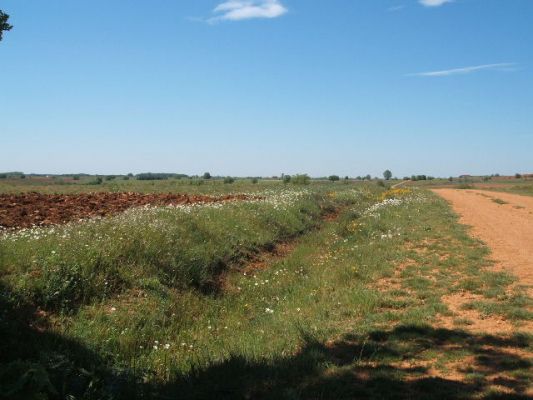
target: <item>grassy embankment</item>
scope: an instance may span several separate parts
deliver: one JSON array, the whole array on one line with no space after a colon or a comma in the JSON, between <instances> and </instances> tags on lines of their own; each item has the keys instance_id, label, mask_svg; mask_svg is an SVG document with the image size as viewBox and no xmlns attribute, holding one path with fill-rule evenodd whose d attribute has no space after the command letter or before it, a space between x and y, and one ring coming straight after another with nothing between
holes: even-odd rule
<instances>
[{"instance_id":1,"label":"grassy embankment","mask_svg":"<svg viewBox=\"0 0 533 400\"><path fill-rule=\"evenodd\" d=\"M524 321L531 320L530 301L507 274L488 272L487 249L467 235L445 203L428 192L401 190L384 194L378 188L360 191L342 190L328 196L301 196L287 208L261 203L232 205L217 209L203 209L181 216L182 211L156 211L146 219L138 218L132 227L120 217L69 230L87 232L70 238L73 247L62 247L62 230L47 236L2 241L4 302L9 311L2 318L3 333L2 354L27 361L7 364L2 380L34 367L33 393L38 381L41 393L52 392L44 377L49 377L59 397L74 393L79 398L101 398L102 393L118 398L170 396L181 398L426 398L430 390L433 398L496 398L511 394L521 399L530 379L531 336L519 332ZM321 222L323 229L312 230L299 239L291 253L256 270L238 267L252 252L317 225L321 207L348 206L337 219ZM515 334L472 333L468 328L472 321L451 312L443 297L464 291L477 295L476 300L464 306L490 316L499 315L514 326ZM57 265L74 266L71 256L87 262L87 268L75 268L83 273L73 286L84 289L56 293L54 275L43 272ZM30 310L31 327L24 326L24 310ZM232 266L222 280L213 278L223 269ZM442 318L452 319L452 327L442 328ZM73 255L76 249L89 256ZM47 302L46 292L55 301Z\"/></svg>"}]
</instances>

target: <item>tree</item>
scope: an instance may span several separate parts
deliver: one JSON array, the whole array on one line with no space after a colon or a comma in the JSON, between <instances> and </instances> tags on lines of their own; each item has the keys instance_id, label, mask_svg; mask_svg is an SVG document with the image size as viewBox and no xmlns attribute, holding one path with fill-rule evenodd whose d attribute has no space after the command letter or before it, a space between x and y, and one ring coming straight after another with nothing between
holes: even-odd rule
<instances>
[{"instance_id":1,"label":"tree","mask_svg":"<svg viewBox=\"0 0 533 400\"><path fill-rule=\"evenodd\" d=\"M385 180L390 180L392 176L392 172L389 170L387 170L383 172L383 177L384 175Z\"/></svg>"},{"instance_id":2,"label":"tree","mask_svg":"<svg viewBox=\"0 0 533 400\"><path fill-rule=\"evenodd\" d=\"M205 172L203 175L203 179L211 179L211 174L209 172Z\"/></svg>"},{"instance_id":3,"label":"tree","mask_svg":"<svg viewBox=\"0 0 533 400\"><path fill-rule=\"evenodd\" d=\"M12 29L12 26L8 23L9 17L9 15L4 13L1 9L0 12L0 41L2 40L3 34L4 31L8 31Z\"/></svg>"},{"instance_id":4,"label":"tree","mask_svg":"<svg viewBox=\"0 0 533 400\"><path fill-rule=\"evenodd\" d=\"M337 175L332 175L328 177L329 180L333 182L339 181L340 179L341 178Z\"/></svg>"}]
</instances>

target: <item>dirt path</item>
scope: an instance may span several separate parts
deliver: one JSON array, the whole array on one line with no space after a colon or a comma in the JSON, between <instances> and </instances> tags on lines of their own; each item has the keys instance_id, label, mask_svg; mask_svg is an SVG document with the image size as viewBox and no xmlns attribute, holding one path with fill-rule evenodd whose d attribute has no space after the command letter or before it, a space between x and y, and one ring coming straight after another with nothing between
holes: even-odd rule
<instances>
[{"instance_id":1,"label":"dirt path","mask_svg":"<svg viewBox=\"0 0 533 400\"><path fill-rule=\"evenodd\" d=\"M461 223L471 226L473 235L482 240L492 249L493 257L497 263L497 268L507 270L518 278L520 284L533 287L533 197L529 197L505 193L475 190L439 189L432 190L451 203L452 207L460 216Z\"/></svg>"}]
</instances>

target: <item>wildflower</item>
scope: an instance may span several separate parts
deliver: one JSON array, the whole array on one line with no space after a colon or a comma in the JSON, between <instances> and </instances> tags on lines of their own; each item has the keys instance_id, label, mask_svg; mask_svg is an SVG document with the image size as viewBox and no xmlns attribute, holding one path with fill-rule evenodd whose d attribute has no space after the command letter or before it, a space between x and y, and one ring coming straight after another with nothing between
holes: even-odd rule
<instances>
[{"instance_id":1,"label":"wildflower","mask_svg":"<svg viewBox=\"0 0 533 400\"><path fill-rule=\"evenodd\" d=\"M170 343L169 345L168 343L164 345L164 347L167 351L170 347Z\"/></svg>"},{"instance_id":2,"label":"wildflower","mask_svg":"<svg viewBox=\"0 0 533 400\"><path fill-rule=\"evenodd\" d=\"M266 308L265 311L267 314L273 314L274 312L275 311L269 308Z\"/></svg>"}]
</instances>

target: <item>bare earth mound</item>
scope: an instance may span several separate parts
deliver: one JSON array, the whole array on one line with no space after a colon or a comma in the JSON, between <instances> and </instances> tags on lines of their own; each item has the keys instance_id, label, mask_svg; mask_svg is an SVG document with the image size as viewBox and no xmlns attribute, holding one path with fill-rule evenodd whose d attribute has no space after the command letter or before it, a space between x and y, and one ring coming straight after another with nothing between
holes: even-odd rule
<instances>
[{"instance_id":1,"label":"bare earth mound","mask_svg":"<svg viewBox=\"0 0 533 400\"><path fill-rule=\"evenodd\" d=\"M518 277L521 285L533 286L533 197L529 197L505 193L474 190L436 189L433 191L451 203L452 207L461 217L460 222L467 225L471 226L473 235L487 243L492 250L494 259L498 264L498 268L506 270Z\"/></svg>"},{"instance_id":2,"label":"bare earth mound","mask_svg":"<svg viewBox=\"0 0 533 400\"><path fill-rule=\"evenodd\" d=\"M212 196L177 194L155 194L125 193L88 193L68 195L60 194L56 195L42 194L34 192L14 195L6 194L0 194L0 227L11 229L16 228L25 228L37 225L41 226L64 223L80 219L98 216L104 216L122 212L129 208L150 205L156 206L219 202L254 199L258 199L258 196L238 195Z\"/></svg>"}]
</instances>

